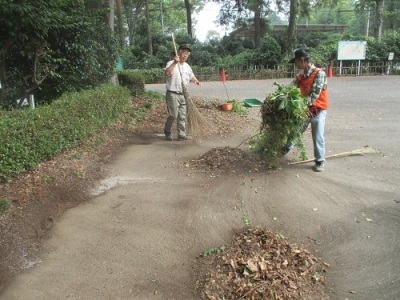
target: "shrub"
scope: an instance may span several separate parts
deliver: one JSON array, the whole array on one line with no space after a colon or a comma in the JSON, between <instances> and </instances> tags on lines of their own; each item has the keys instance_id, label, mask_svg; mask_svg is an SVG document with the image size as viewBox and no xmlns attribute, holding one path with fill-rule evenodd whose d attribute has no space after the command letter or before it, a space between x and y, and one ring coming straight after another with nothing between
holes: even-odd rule
<instances>
[{"instance_id":1,"label":"shrub","mask_svg":"<svg viewBox=\"0 0 400 300\"><path fill-rule=\"evenodd\" d=\"M145 86L145 78L141 73L140 71L129 70L126 70L118 72L118 80L121 86L128 88L133 96L138 96L143 95Z\"/></svg>"},{"instance_id":2,"label":"shrub","mask_svg":"<svg viewBox=\"0 0 400 300\"><path fill-rule=\"evenodd\" d=\"M0 152L0 179L10 180L14 176L24 171L33 169L42 161L53 157L63 151L71 149L89 137L95 134L99 129L104 128L116 120L129 103L129 92L126 88L107 85L91 90L86 90L79 93L67 93L49 105L32 110L17 110L8 112L0 111Z\"/></svg>"}]
</instances>

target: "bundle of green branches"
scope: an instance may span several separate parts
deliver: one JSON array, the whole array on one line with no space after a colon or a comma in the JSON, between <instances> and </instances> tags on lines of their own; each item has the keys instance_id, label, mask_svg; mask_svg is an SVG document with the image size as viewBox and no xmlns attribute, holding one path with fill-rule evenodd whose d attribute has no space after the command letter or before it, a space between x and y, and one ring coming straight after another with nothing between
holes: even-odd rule
<instances>
[{"instance_id":1,"label":"bundle of green branches","mask_svg":"<svg viewBox=\"0 0 400 300\"><path fill-rule=\"evenodd\" d=\"M307 99L302 96L300 89L291 84L287 85L275 82L274 85L277 86L277 90L268 94L261 108L262 123L260 129L260 133L254 137L251 142L252 148L259 153L267 166L275 169L280 167L279 158L287 152L288 148L291 144L295 144L300 151L300 155L302 159L306 159L306 155L302 139L302 129L308 116L308 106Z\"/></svg>"}]
</instances>

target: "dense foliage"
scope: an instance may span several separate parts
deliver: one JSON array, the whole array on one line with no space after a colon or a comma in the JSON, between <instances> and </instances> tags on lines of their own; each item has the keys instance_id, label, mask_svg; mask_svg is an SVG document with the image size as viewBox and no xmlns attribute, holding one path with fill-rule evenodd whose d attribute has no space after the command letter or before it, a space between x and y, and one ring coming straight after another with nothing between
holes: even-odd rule
<instances>
[{"instance_id":1,"label":"dense foliage","mask_svg":"<svg viewBox=\"0 0 400 300\"><path fill-rule=\"evenodd\" d=\"M107 85L77 93L66 93L50 105L45 106L32 110L28 109L24 110L4 111L0 112L0 180L9 179L23 171L33 169L42 161L74 147L94 134L100 129L105 128L119 117L129 103L130 96L129 91L125 88Z\"/></svg>"},{"instance_id":2,"label":"dense foliage","mask_svg":"<svg viewBox=\"0 0 400 300\"><path fill-rule=\"evenodd\" d=\"M308 111L307 99L301 95L300 89L291 84L289 85L275 83L277 90L267 95L261 110L262 122L259 134L253 138L252 143L254 150L260 154L268 167L275 168L279 168L279 157L291 143L295 143L304 157L305 152L302 140L302 128L307 117Z\"/></svg>"},{"instance_id":3,"label":"dense foliage","mask_svg":"<svg viewBox=\"0 0 400 300\"><path fill-rule=\"evenodd\" d=\"M131 70L124 70L119 72L118 73L118 80L120 85L125 87L128 88L133 96L139 96L143 95L145 88L145 77L137 71Z\"/></svg>"},{"instance_id":4,"label":"dense foliage","mask_svg":"<svg viewBox=\"0 0 400 300\"><path fill-rule=\"evenodd\" d=\"M110 29L104 21L102 16L103 12L90 12L85 8L84 1L63 0L45 1L41 0L13 1L0 0L0 79L2 87L0 91L0 104L3 108L15 106L15 100L19 98L23 99L29 94L35 94L37 102L41 103L50 101L67 91L77 91L83 88L94 87L109 80L115 65L117 54L116 44Z\"/></svg>"},{"instance_id":5,"label":"dense foliage","mask_svg":"<svg viewBox=\"0 0 400 300\"><path fill-rule=\"evenodd\" d=\"M368 41L367 60L374 62L387 62L388 52L394 52L394 63L398 63L400 58L399 3L393 0L385 1L384 14L384 33L380 41L371 36L374 23L374 0L362 0L363 5L368 4L371 12L368 18L364 6L355 5L353 0L319 1L314 10L309 10L318 2L312 1L300 6L298 24L341 24L347 26L344 32L334 31L329 32L297 31L294 39L289 42L286 30L276 31L272 25L285 23L271 7L271 2L262 1L265 9L261 15L262 35L255 42L254 31L254 20L250 17L257 9L245 1L236 1L244 11L230 11L238 21L230 24L234 32L221 38L210 33L205 42L199 42L186 26L185 4L181 1L175 0L163 1L164 11L157 10L158 4L150 3L150 19L146 19L144 1L122 1L122 16L115 15L115 34L110 28L111 24L107 18L109 11L108 6L112 1L74 0L29 0L18 3L12 1L0 0L0 83L0 106L5 109L16 105L16 99L22 99L33 93L37 104L49 103L65 92L94 87L110 80L117 60L121 57L125 69L142 70L146 83L161 81L160 69L175 55L170 33L174 31L177 44L184 43L190 44L193 50L188 62L194 67L225 68L238 66L264 68L287 67L288 53L294 48L305 46L311 48L311 57L317 65L324 66L334 63L337 55L337 45L340 40L364 40ZM277 1L279 11L289 12L289 1ZM197 0L190 2L194 12L202 8L205 3ZM119 28L122 28L121 49L116 44ZM366 21L370 21L371 34L366 36ZM219 1L226 13L227 6L223 4L229 1ZM149 44L148 27L151 31L150 48ZM161 16L164 23L160 24Z\"/></svg>"}]
</instances>

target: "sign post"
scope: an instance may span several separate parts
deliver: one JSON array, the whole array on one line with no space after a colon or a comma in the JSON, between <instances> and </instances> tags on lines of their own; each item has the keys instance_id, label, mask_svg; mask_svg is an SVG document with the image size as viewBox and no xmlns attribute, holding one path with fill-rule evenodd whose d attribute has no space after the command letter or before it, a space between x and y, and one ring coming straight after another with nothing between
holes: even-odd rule
<instances>
[{"instance_id":1,"label":"sign post","mask_svg":"<svg viewBox=\"0 0 400 300\"><path fill-rule=\"evenodd\" d=\"M358 75L360 75L361 71L361 60L365 60L367 43L366 41L339 41L338 46L338 56L337 58L340 62L340 71L339 73L341 76L342 72L342 60L358 60L357 76Z\"/></svg>"},{"instance_id":2,"label":"sign post","mask_svg":"<svg viewBox=\"0 0 400 300\"><path fill-rule=\"evenodd\" d=\"M394 52L390 52L388 56L388 63L386 75L390 75L390 71L392 62L394 58Z\"/></svg>"}]
</instances>

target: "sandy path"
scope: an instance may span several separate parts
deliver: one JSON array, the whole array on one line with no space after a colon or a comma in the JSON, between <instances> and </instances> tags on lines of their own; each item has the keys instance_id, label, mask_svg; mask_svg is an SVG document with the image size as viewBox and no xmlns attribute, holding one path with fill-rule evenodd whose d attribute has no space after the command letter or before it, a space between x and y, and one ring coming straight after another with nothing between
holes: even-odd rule
<instances>
[{"instance_id":1,"label":"sandy path","mask_svg":"<svg viewBox=\"0 0 400 300\"><path fill-rule=\"evenodd\" d=\"M106 191L79 206L68 211L55 226L51 238L44 244L41 264L17 277L0 297L7 300L22 299L198 299L193 290L192 268L196 256L203 251L226 244L230 239L233 230L242 227L244 213L252 224L264 226L283 233L290 240L311 249L331 265L327 280L329 292L333 299L395 299L400 297L400 196L399 188L400 156L399 144L400 140L400 92L394 88L399 86L400 77L362 77L358 78L331 78L330 83L331 108L328 115L326 133L328 154L358 149L365 145L379 148L385 155L374 154L328 160L325 173L315 173L310 170L310 164L292 166L286 165L279 172L238 174L234 176L215 177L178 167L181 161L196 158L213 147L236 146L248 136L250 132L224 139L182 143L164 141L162 137L155 136L141 137L117 156L109 166L111 173ZM272 90L272 81L229 82L230 97L242 99L249 97L263 98L268 90ZM221 83L205 83L201 89L192 88L192 94L210 98L219 93L224 97L225 92ZM163 90L162 84L147 87L156 90ZM310 154L311 139L307 135L306 142ZM288 158L296 158L292 152Z\"/></svg>"}]
</instances>

